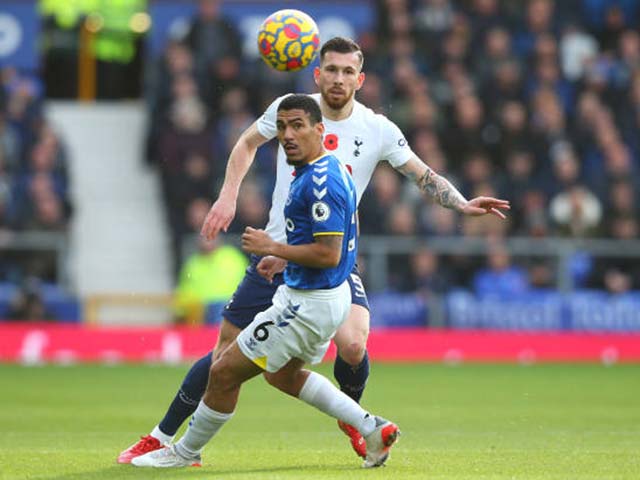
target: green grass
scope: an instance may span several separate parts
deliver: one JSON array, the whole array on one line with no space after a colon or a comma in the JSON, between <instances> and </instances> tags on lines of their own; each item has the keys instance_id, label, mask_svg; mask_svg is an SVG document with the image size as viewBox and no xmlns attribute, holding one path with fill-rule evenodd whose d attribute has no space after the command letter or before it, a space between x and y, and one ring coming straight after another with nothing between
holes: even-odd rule
<instances>
[{"instance_id":1,"label":"green grass","mask_svg":"<svg viewBox=\"0 0 640 480\"><path fill-rule=\"evenodd\" d=\"M544 365L526 367L509 365L470 365L451 367L436 365L375 365L363 403L366 407L397 422L404 433L385 469L365 472L333 421L312 409L269 388L261 378L246 385L235 417L204 450L204 468L163 471L141 470L131 466L114 464L118 453L157 423L188 367L128 366L23 367L0 365L0 479L144 479L148 478L237 479L353 479L357 478L428 479L520 479L571 480L640 479L640 366ZM327 365L319 369L326 374L331 373Z\"/></svg>"}]
</instances>

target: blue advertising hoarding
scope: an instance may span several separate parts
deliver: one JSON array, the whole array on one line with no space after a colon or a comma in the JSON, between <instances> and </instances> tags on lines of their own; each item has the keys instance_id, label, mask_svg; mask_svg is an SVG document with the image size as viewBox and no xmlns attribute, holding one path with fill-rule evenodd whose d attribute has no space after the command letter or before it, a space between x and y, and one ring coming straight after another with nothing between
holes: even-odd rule
<instances>
[{"instance_id":1,"label":"blue advertising hoarding","mask_svg":"<svg viewBox=\"0 0 640 480\"><path fill-rule=\"evenodd\" d=\"M592 332L640 332L640 292L632 292L616 295L594 290L580 290L565 294L553 291L533 291L509 297L491 296L480 297L468 291L456 291L446 295L447 313L447 326L457 329L489 329L523 331L569 331Z\"/></svg>"},{"instance_id":2,"label":"blue advertising hoarding","mask_svg":"<svg viewBox=\"0 0 640 480\"><path fill-rule=\"evenodd\" d=\"M23 70L35 70L38 66L38 57L37 40L40 29L40 24L35 1L27 0L0 0L0 66L10 65Z\"/></svg>"}]
</instances>

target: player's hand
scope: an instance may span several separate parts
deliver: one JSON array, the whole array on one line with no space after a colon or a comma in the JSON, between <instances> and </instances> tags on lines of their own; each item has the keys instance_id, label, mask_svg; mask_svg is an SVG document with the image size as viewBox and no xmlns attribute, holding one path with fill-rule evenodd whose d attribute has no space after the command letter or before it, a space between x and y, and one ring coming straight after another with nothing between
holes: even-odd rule
<instances>
[{"instance_id":1,"label":"player's hand","mask_svg":"<svg viewBox=\"0 0 640 480\"><path fill-rule=\"evenodd\" d=\"M242 235L241 240L242 247L246 252L261 256L265 256L270 255L272 246L275 243L264 230L259 229L255 229L251 227L246 227L245 231Z\"/></svg>"},{"instance_id":2,"label":"player's hand","mask_svg":"<svg viewBox=\"0 0 640 480\"><path fill-rule=\"evenodd\" d=\"M235 215L236 207L236 200L228 197L223 197L221 196L212 206L207 215L201 229L201 235L210 240L214 240L221 230L226 232Z\"/></svg>"},{"instance_id":3,"label":"player's hand","mask_svg":"<svg viewBox=\"0 0 640 480\"><path fill-rule=\"evenodd\" d=\"M510 210L510 204L508 200L497 199L492 197L486 197L480 196L468 201L466 205L461 210L462 214L473 216L481 216L487 214L491 214L503 219L507 218L501 210Z\"/></svg>"},{"instance_id":4,"label":"player's hand","mask_svg":"<svg viewBox=\"0 0 640 480\"><path fill-rule=\"evenodd\" d=\"M286 266L287 262L286 260L279 257L271 256L265 256L258 263L256 268L258 273L266 279L270 283L272 283L274 275L283 272Z\"/></svg>"}]
</instances>

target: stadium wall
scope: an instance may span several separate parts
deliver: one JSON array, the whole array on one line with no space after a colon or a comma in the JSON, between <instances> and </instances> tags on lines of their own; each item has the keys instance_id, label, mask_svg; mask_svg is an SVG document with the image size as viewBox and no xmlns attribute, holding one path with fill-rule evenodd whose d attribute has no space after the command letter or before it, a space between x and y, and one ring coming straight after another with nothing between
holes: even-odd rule
<instances>
[{"instance_id":1,"label":"stadium wall","mask_svg":"<svg viewBox=\"0 0 640 480\"><path fill-rule=\"evenodd\" d=\"M368 347L371 358L375 361L406 362L442 362L454 364L464 362L504 362L528 364L539 362L601 362L605 364L640 362L640 334L539 333L485 331L427 330L421 328L373 329L369 338ZM146 362L177 363L198 358L212 347L218 332L218 327L184 328L121 328L91 327L79 325L19 324L0 324L0 362L12 362L35 365L48 362L58 363L95 362L109 363L130 362ZM325 358L333 358L336 352L332 346Z\"/></svg>"}]
</instances>

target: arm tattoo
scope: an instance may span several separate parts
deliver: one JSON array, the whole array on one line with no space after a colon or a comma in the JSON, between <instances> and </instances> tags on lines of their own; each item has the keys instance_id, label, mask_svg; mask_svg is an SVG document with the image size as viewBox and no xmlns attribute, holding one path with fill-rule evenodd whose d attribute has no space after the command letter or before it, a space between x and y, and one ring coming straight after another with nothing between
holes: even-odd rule
<instances>
[{"instance_id":1,"label":"arm tattoo","mask_svg":"<svg viewBox=\"0 0 640 480\"><path fill-rule=\"evenodd\" d=\"M420 178L416 182L419 188L431 197L435 199L438 203L444 207L459 211L463 208L467 201L461 193L445 178L435 173L431 168L427 167L425 174Z\"/></svg>"}]
</instances>

